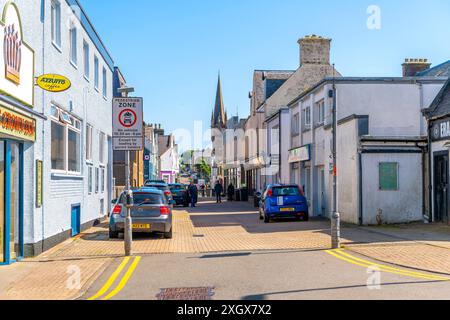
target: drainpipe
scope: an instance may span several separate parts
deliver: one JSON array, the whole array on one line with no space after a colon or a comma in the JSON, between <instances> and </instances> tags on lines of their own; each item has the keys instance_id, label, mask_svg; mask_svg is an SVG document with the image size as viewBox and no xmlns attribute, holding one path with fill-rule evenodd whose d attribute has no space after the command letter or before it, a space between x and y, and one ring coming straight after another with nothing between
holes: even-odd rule
<instances>
[{"instance_id":1,"label":"drainpipe","mask_svg":"<svg viewBox=\"0 0 450 320\"><path fill-rule=\"evenodd\" d=\"M363 204L363 177L362 158L362 153L361 148L358 152L358 160L359 166L358 170L359 190L358 189L359 195L359 225L362 226L364 221Z\"/></svg>"},{"instance_id":2,"label":"drainpipe","mask_svg":"<svg viewBox=\"0 0 450 320\"><path fill-rule=\"evenodd\" d=\"M432 143L431 138L432 130L432 126L430 121L427 121L428 125L428 179L429 179L428 183L429 195L429 222L432 223L433 221L434 210L433 187L433 170L434 170L432 162Z\"/></svg>"},{"instance_id":3,"label":"drainpipe","mask_svg":"<svg viewBox=\"0 0 450 320\"><path fill-rule=\"evenodd\" d=\"M46 36L45 29L45 0L41 0L41 12L42 34L42 74L45 74L45 34ZM44 244L45 240L45 209L46 201L42 201L41 212L41 230L42 234L41 251L44 252L45 246ZM42 161L45 157L45 120L43 120L42 133L42 155L41 153ZM45 92L46 91L42 90L42 114L45 115ZM44 173L45 171L45 161L43 161L43 168ZM33 254L34 256L34 251Z\"/></svg>"}]
</instances>

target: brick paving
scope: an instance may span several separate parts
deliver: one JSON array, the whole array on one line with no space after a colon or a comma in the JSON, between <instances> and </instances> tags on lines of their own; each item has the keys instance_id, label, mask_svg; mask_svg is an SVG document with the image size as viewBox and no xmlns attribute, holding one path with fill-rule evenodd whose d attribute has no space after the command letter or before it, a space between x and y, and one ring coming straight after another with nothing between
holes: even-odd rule
<instances>
[{"instance_id":1,"label":"brick paving","mask_svg":"<svg viewBox=\"0 0 450 320\"><path fill-rule=\"evenodd\" d=\"M177 208L174 213L174 238L169 240L153 235L137 235L134 240L133 253L140 255L184 253L191 254L269 250L324 250L330 248L329 221L315 220L308 222L277 223L265 224L260 220L255 208L246 203L226 203L218 205L211 201L204 201L198 208L185 210ZM115 258L123 255L123 240L108 240L108 225L105 223L87 231L78 237L67 241L38 257L16 264L17 268L26 266L24 274L14 278L7 287L8 279L0 278L0 299L46 299L53 300L77 298ZM344 244L349 251L380 261L434 272L450 274L450 227L414 225L414 226L374 228L344 227L342 232ZM68 281L74 269L80 271L80 288L71 289Z\"/></svg>"}]
</instances>

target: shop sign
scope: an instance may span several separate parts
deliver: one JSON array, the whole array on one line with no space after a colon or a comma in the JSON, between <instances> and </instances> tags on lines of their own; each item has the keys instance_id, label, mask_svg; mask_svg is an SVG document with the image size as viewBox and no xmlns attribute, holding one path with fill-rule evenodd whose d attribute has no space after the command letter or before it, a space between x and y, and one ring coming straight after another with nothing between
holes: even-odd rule
<instances>
[{"instance_id":1,"label":"shop sign","mask_svg":"<svg viewBox=\"0 0 450 320\"><path fill-rule=\"evenodd\" d=\"M433 141L450 140L450 118L445 118L447 119L439 120L433 123L431 131L431 140Z\"/></svg>"},{"instance_id":2,"label":"shop sign","mask_svg":"<svg viewBox=\"0 0 450 320\"><path fill-rule=\"evenodd\" d=\"M34 102L34 52L28 44L24 41L20 15L18 8L14 2L8 1L5 6L0 24L0 32L3 36L3 40L0 43L0 93L11 96L22 103L31 107Z\"/></svg>"},{"instance_id":3,"label":"shop sign","mask_svg":"<svg viewBox=\"0 0 450 320\"><path fill-rule=\"evenodd\" d=\"M34 142L36 139L36 120L28 117L4 107L0 105L0 133L2 133L11 136L20 140L22 140Z\"/></svg>"},{"instance_id":4,"label":"shop sign","mask_svg":"<svg viewBox=\"0 0 450 320\"><path fill-rule=\"evenodd\" d=\"M301 162L310 161L310 145L307 145L302 147L293 149L289 151L289 163Z\"/></svg>"},{"instance_id":5,"label":"shop sign","mask_svg":"<svg viewBox=\"0 0 450 320\"><path fill-rule=\"evenodd\" d=\"M43 203L43 161L39 160L36 160L36 206L37 208L41 208Z\"/></svg>"},{"instance_id":6,"label":"shop sign","mask_svg":"<svg viewBox=\"0 0 450 320\"><path fill-rule=\"evenodd\" d=\"M56 74L47 74L41 76L37 78L36 83L37 86L46 91L53 92L63 92L67 90L71 87L71 81L67 78L63 76Z\"/></svg>"}]
</instances>

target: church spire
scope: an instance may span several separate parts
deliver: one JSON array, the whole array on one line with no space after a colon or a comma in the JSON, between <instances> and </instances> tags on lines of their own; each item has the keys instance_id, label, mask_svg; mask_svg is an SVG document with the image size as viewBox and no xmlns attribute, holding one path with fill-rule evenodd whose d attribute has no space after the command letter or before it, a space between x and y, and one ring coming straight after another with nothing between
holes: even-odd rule
<instances>
[{"instance_id":1,"label":"church spire","mask_svg":"<svg viewBox=\"0 0 450 320\"><path fill-rule=\"evenodd\" d=\"M222 128L226 127L227 120L223 101L222 90L220 73L219 71L216 96L215 105L213 115L212 123L212 127L218 128Z\"/></svg>"}]
</instances>

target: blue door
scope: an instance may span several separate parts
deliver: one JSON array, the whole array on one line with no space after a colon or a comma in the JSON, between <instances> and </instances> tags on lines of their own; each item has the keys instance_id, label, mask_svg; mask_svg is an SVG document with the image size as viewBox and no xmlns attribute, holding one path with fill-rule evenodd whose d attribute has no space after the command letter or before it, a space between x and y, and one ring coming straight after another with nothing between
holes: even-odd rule
<instances>
[{"instance_id":1,"label":"blue door","mask_svg":"<svg viewBox=\"0 0 450 320\"><path fill-rule=\"evenodd\" d=\"M72 206L71 219L72 237L76 236L76 235L80 234L81 214L81 209L80 205L75 205L77 206Z\"/></svg>"}]
</instances>

